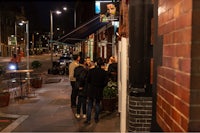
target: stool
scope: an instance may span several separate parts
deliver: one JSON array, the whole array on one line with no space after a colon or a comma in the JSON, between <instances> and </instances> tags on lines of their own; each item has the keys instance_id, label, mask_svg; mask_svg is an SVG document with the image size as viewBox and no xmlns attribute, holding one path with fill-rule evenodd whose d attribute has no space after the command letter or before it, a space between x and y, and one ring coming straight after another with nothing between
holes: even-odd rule
<instances>
[{"instance_id":1,"label":"stool","mask_svg":"<svg viewBox=\"0 0 200 133\"><path fill-rule=\"evenodd\" d=\"M18 88L17 90L18 83L16 79L10 79L12 80L8 80L7 83L7 92L11 93L10 94L10 98L13 99L16 97L17 97L17 92Z\"/></svg>"},{"instance_id":2,"label":"stool","mask_svg":"<svg viewBox=\"0 0 200 133\"><path fill-rule=\"evenodd\" d=\"M34 98L36 96L35 92L35 88L31 87L31 83L27 83L30 82L31 79L34 79L32 78L25 78L27 85L27 90L26 88L27 92L27 96L30 97L33 97L31 96L30 95L30 94L34 94L33 95Z\"/></svg>"},{"instance_id":3,"label":"stool","mask_svg":"<svg viewBox=\"0 0 200 133\"><path fill-rule=\"evenodd\" d=\"M18 87L17 86L19 85L16 79L10 79L12 80L8 80L7 83L8 88Z\"/></svg>"},{"instance_id":4,"label":"stool","mask_svg":"<svg viewBox=\"0 0 200 133\"><path fill-rule=\"evenodd\" d=\"M21 81L20 79L21 88L22 86L22 92L23 96L26 96L27 94L27 80L26 79L22 79Z\"/></svg>"}]
</instances>

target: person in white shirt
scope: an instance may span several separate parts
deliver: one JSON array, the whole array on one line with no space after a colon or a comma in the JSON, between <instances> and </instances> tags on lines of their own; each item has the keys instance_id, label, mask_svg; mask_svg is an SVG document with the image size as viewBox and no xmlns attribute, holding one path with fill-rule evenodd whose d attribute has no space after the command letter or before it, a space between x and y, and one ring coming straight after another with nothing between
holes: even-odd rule
<instances>
[{"instance_id":1,"label":"person in white shirt","mask_svg":"<svg viewBox=\"0 0 200 133\"><path fill-rule=\"evenodd\" d=\"M78 93L78 87L77 89L75 85L76 79L74 76L74 70L78 65L79 67L79 63L80 57L79 55L73 55L73 59L72 63L69 64L69 79L72 87L71 98L71 107L74 108L76 107L77 102L76 101Z\"/></svg>"}]
</instances>

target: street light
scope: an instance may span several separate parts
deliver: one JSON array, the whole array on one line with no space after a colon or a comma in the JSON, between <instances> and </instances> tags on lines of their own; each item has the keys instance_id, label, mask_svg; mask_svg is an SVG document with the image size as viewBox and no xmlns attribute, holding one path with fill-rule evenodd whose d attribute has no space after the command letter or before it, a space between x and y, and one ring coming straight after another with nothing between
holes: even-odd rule
<instances>
[{"instance_id":1,"label":"street light","mask_svg":"<svg viewBox=\"0 0 200 133\"><path fill-rule=\"evenodd\" d=\"M17 22L15 20L15 32L16 44L16 55L17 53Z\"/></svg>"},{"instance_id":2,"label":"street light","mask_svg":"<svg viewBox=\"0 0 200 133\"><path fill-rule=\"evenodd\" d=\"M19 34L18 30L18 26L23 26L25 23L25 21L21 20L16 20L15 23L15 37L16 43L16 47L15 51L16 49L16 54L19 54L17 53L21 51L17 51L19 50L18 47L19 46L20 48L20 45L18 45L18 34ZM23 38L19 39L22 41L23 41Z\"/></svg>"},{"instance_id":3,"label":"street light","mask_svg":"<svg viewBox=\"0 0 200 133\"><path fill-rule=\"evenodd\" d=\"M26 42L27 40L26 44L27 42L26 46L26 50L27 56L26 54L27 58L27 70L31 69L30 68L29 61L30 63L29 56L29 21L23 21L19 24L21 25L26 24L26 40L27 38ZM28 89L29 91L30 83L30 72L27 72L27 74L28 84L27 82Z\"/></svg>"},{"instance_id":4,"label":"street light","mask_svg":"<svg viewBox=\"0 0 200 133\"><path fill-rule=\"evenodd\" d=\"M50 9L50 45L51 43L50 48L51 54L51 58L52 68L53 66L53 13L59 14L58 15L62 13L63 12L56 10L58 11L51 11ZM65 11L68 9L65 7L62 9Z\"/></svg>"}]
</instances>

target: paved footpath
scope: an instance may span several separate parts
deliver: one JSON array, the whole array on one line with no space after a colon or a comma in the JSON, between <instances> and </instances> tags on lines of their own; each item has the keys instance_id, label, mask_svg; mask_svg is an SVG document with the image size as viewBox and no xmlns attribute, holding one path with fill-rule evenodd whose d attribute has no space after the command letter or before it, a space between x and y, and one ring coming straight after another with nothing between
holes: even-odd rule
<instances>
[{"instance_id":1,"label":"paved footpath","mask_svg":"<svg viewBox=\"0 0 200 133\"><path fill-rule=\"evenodd\" d=\"M45 77L45 81L49 80L54 81L51 79L60 79L59 83L53 83L43 84L42 88L36 89L36 97L24 99L25 100L14 101L14 100L10 102L9 106L0 108L0 116L16 118L16 120L7 127L2 130L2 132L83 132L81 131L88 132L120 132L120 118L118 112L101 112L99 124L92 121L90 125L86 125L83 123L85 119L77 119L74 117L75 109L70 108L70 100L71 88L70 83L67 77L63 76L48 75Z\"/></svg>"}]
</instances>

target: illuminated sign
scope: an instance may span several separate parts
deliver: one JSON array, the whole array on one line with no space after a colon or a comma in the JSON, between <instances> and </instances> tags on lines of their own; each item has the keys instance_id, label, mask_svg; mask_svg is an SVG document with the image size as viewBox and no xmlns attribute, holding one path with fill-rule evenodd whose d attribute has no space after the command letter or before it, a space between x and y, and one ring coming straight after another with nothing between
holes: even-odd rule
<instances>
[{"instance_id":1,"label":"illuminated sign","mask_svg":"<svg viewBox=\"0 0 200 133\"><path fill-rule=\"evenodd\" d=\"M103 22L118 21L119 19L119 3L117 2L103 2L105 3L100 3L101 10L100 17L100 21Z\"/></svg>"},{"instance_id":2,"label":"illuminated sign","mask_svg":"<svg viewBox=\"0 0 200 133\"><path fill-rule=\"evenodd\" d=\"M16 45L17 43L17 38L12 36L10 37L8 37L8 45Z\"/></svg>"},{"instance_id":3,"label":"illuminated sign","mask_svg":"<svg viewBox=\"0 0 200 133\"><path fill-rule=\"evenodd\" d=\"M110 0L98 0L96 1L95 2L95 13L97 14L101 13L101 5L100 7L101 3L109 2L113 2Z\"/></svg>"}]
</instances>

